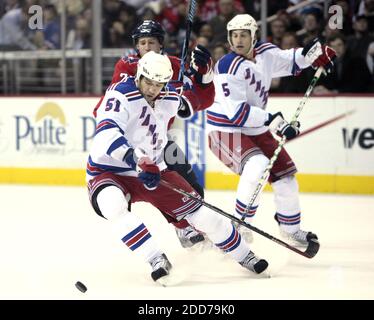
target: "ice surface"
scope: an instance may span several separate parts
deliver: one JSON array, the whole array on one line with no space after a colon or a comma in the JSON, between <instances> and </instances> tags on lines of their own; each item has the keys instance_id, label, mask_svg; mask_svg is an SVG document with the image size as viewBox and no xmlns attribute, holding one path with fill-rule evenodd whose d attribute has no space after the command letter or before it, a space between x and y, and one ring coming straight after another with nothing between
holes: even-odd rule
<instances>
[{"instance_id":1,"label":"ice surface","mask_svg":"<svg viewBox=\"0 0 374 320\"><path fill-rule=\"evenodd\" d=\"M151 281L149 265L138 259L116 238L109 222L97 216L90 207L86 189L82 187L67 187L0 185L0 299L195 299L374 299L374 196L310 194L301 194L302 216L302 228L317 233L321 243L320 252L311 260L298 255L257 234L251 247L256 254L268 260L271 278L258 278L216 250L199 248L183 249L180 245L172 226L167 224L157 210L145 203L133 204L133 211L139 214L172 263L178 280L172 287L162 287ZM262 197L254 225L278 238L278 228L273 218L274 210L272 193L264 193ZM227 191L207 191L206 201L230 212L234 206L235 193ZM74 287L75 281L81 281L89 288L84 295Z\"/></svg>"}]
</instances>

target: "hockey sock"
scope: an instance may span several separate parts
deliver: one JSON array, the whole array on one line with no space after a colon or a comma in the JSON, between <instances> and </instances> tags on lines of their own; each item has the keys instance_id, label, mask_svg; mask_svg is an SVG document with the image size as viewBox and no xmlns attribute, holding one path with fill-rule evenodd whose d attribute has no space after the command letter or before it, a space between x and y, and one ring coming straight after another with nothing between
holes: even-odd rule
<instances>
[{"instance_id":1,"label":"hockey sock","mask_svg":"<svg viewBox=\"0 0 374 320\"><path fill-rule=\"evenodd\" d=\"M258 195L252 206L251 206L246 214L246 209L252 196L263 173L269 161L268 158L261 154L257 154L249 158L245 165L240 178L237 190L236 198L235 217L242 218L245 214L245 222L251 223L255 215L258 205L260 196Z\"/></svg>"},{"instance_id":2,"label":"hockey sock","mask_svg":"<svg viewBox=\"0 0 374 320\"><path fill-rule=\"evenodd\" d=\"M240 234L232 224L229 219L211 211L207 207L202 207L195 212L185 217L193 227L205 233L210 240L218 247L238 262L242 261L248 254L250 250L246 242L242 238Z\"/></svg>"},{"instance_id":3,"label":"hockey sock","mask_svg":"<svg viewBox=\"0 0 374 320\"><path fill-rule=\"evenodd\" d=\"M127 210L128 203L122 191L118 188L114 186L109 186L100 191L97 197L97 202L103 216L113 223L114 230L122 240L125 245L138 256L147 262L151 261L155 257L162 254L162 252L141 219Z\"/></svg>"},{"instance_id":4,"label":"hockey sock","mask_svg":"<svg viewBox=\"0 0 374 320\"><path fill-rule=\"evenodd\" d=\"M276 208L277 221L278 221L282 230L288 233L293 233L299 230L300 228L301 209L300 208L298 192L298 184L296 180L295 176L289 176L281 179L271 184L274 191L274 200Z\"/></svg>"}]
</instances>

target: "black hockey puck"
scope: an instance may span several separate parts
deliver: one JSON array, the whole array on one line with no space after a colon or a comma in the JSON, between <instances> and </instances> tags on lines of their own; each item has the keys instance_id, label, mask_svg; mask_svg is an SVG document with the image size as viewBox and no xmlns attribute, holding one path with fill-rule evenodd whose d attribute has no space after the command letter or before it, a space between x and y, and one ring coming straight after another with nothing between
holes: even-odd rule
<instances>
[{"instance_id":1,"label":"black hockey puck","mask_svg":"<svg viewBox=\"0 0 374 320\"><path fill-rule=\"evenodd\" d=\"M83 282L77 281L75 285L77 289L84 293L87 291L87 287L82 283Z\"/></svg>"}]
</instances>

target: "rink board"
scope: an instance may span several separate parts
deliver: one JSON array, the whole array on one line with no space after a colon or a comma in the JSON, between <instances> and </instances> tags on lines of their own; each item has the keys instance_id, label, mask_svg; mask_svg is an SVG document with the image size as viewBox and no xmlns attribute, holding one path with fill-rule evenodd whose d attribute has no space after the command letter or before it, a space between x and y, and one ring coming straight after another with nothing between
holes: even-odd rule
<instances>
[{"instance_id":1,"label":"rink board","mask_svg":"<svg viewBox=\"0 0 374 320\"><path fill-rule=\"evenodd\" d=\"M92 109L99 98L54 97L42 98L32 97L0 98L0 183L84 185L85 167L88 152L95 128L95 122L92 116ZM355 97L339 96L340 97L310 98L300 116L302 135L284 146L297 164L300 190L309 192L334 192L374 194L374 128L372 120L374 117L373 96ZM219 162L207 148L206 142L202 152L206 161L205 181L207 189L235 189L239 179ZM268 111L273 112L281 110L287 119L291 118L298 105L301 97L275 97L269 99ZM184 146L184 123L178 121L173 132L180 146Z\"/></svg>"}]
</instances>

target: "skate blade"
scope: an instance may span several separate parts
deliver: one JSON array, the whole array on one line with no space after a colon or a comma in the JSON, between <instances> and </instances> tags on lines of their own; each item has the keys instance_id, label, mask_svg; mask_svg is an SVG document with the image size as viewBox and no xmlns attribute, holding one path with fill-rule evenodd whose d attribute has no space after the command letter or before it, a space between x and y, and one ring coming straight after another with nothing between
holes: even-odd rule
<instances>
[{"instance_id":1,"label":"skate blade","mask_svg":"<svg viewBox=\"0 0 374 320\"><path fill-rule=\"evenodd\" d=\"M186 277L184 273L180 271L179 272L172 269L169 273L168 275L162 277L157 280L155 282L164 287L167 287L176 286L185 280L185 276Z\"/></svg>"},{"instance_id":2,"label":"skate blade","mask_svg":"<svg viewBox=\"0 0 374 320\"><path fill-rule=\"evenodd\" d=\"M199 242L188 248L187 249L188 251L193 252L201 252L209 250L215 250L216 248L212 242L206 239L203 241Z\"/></svg>"}]
</instances>

